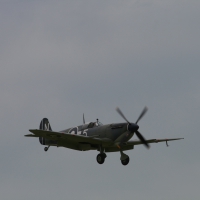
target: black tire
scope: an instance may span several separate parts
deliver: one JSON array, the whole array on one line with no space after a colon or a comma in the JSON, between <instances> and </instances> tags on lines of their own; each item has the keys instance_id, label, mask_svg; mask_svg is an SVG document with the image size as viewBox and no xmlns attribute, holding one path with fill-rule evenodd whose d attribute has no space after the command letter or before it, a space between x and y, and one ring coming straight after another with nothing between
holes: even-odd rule
<instances>
[{"instance_id":1,"label":"black tire","mask_svg":"<svg viewBox=\"0 0 200 200\"><path fill-rule=\"evenodd\" d=\"M128 156L125 160L121 160L122 165L127 165L128 164L130 159L129 158Z\"/></svg>"},{"instance_id":2,"label":"black tire","mask_svg":"<svg viewBox=\"0 0 200 200\"><path fill-rule=\"evenodd\" d=\"M108 156L104 153L102 154L104 157L104 159Z\"/></svg>"},{"instance_id":3,"label":"black tire","mask_svg":"<svg viewBox=\"0 0 200 200\"><path fill-rule=\"evenodd\" d=\"M103 164L105 160L105 155L103 154L98 154L96 158L96 159L99 164Z\"/></svg>"}]
</instances>

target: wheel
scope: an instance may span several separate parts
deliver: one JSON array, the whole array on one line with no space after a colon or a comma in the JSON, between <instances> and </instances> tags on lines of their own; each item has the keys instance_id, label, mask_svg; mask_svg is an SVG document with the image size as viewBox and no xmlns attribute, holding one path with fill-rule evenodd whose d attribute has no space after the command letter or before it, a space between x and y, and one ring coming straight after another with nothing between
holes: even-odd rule
<instances>
[{"instance_id":1,"label":"wheel","mask_svg":"<svg viewBox=\"0 0 200 200\"><path fill-rule=\"evenodd\" d=\"M104 159L108 156L104 153L102 154L104 157Z\"/></svg>"},{"instance_id":2,"label":"wheel","mask_svg":"<svg viewBox=\"0 0 200 200\"><path fill-rule=\"evenodd\" d=\"M106 154L98 154L96 158L96 159L99 164L103 164L105 160Z\"/></svg>"},{"instance_id":3,"label":"wheel","mask_svg":"<svg viewBox=\"0 0 200 200\"><path fill-rule=\"evenodd\" d=\"M129 158L128 156L125 160L121 160L122 165L127 165L128 164L130 159Z\"/></svg>"},{"instance_id":4,"label":"wheel","mask_svg":"<svg viewBox=\"0 0 200 200\"><path fill-rule=\"evenodd\" d=\"M48 151L48 147L46 147L45 146L44 151Z\"/></svg>"}]
</instances>

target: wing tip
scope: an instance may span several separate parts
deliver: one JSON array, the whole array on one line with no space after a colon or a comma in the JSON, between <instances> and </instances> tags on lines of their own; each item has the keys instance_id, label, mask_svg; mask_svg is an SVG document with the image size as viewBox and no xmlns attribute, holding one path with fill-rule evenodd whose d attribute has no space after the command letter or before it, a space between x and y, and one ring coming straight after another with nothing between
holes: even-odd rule
<instances>
[{"instance_id":1,"label":"wing tip","mask_svg":"<svg viewBox=\"0 0 200 200\"><path fill-rule=\"evenodd\" d=\"M185 138L177 138L177 140L180 140Z\"/></svg>"}]
</instances>

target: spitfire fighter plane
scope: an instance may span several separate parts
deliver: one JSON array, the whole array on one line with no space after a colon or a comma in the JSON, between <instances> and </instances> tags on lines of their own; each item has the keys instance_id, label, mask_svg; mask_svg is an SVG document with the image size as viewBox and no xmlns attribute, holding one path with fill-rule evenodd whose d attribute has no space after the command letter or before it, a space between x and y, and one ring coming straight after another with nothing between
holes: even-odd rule
<instances>
[{"instance_id":1,"label":"spitfire fighter plane","mask_svg":"<svg viewBox=\"0 0 200 200\"><path fill-rule=\"evenodd\" d=\"M145 107L138 118L134 124L128 121L120 109L116 107L116 110L121 117L127 122L125 123L115 123L104 125L97 119L95 122L85 123L85 119L83 114L83 125L78 126L74 127L58 132L52 131L50 124L47 118L43 118L40 124L39 130L35 129L28 130L34 134L24 135L27 137L38 137L41 144L46 146L43 150L47 151L51 145L52 146L63 147L81 151L96 150L100 152L97 156L96 159L99 164L103 164L107 156L106 153L109 152L120 152L121 155L120 160L123 165L127 165L129 162L129 156L124 153L124 151L131 150L135 148L133 146L143 144L145 147L150 148L149 142L150 143L166 142L167 147L168 145L168 141L184 139L185 138L160 139L152 139L146 140L139 131L138 123L147 111L147 107ZM134 134L140 139L130 141L130 140Z\"/></svg>"}]
</instances>

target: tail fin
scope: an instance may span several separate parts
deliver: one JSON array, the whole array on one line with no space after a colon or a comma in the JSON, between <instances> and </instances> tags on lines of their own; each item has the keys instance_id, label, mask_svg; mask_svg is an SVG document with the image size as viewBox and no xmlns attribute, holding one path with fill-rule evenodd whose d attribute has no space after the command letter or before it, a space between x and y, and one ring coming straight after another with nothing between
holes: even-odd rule
<instances>
[{"instance_id":1,"label":"tail fin","mask_svg":"<svg viewBox=\"0 0 200 200\"><path fill-rule=\"evenodd\" d=\"M47 118L43 118L40 124L39 129L41 130L52 131L50 124ZM43 145L47 145L48 141L44 138L43 137L39 137L39 142Z\"/></svg>"},{"instance_id":2,"label":"tail fin","mask_svg":"<svg viewBox=\"0 0 200 200\"><path fill-rule=\"evenodd\" d=\"M40 124L39 129L42 130L52 131L50 124L47 118L43 118Z\"/></svg>"}]
</instances>

